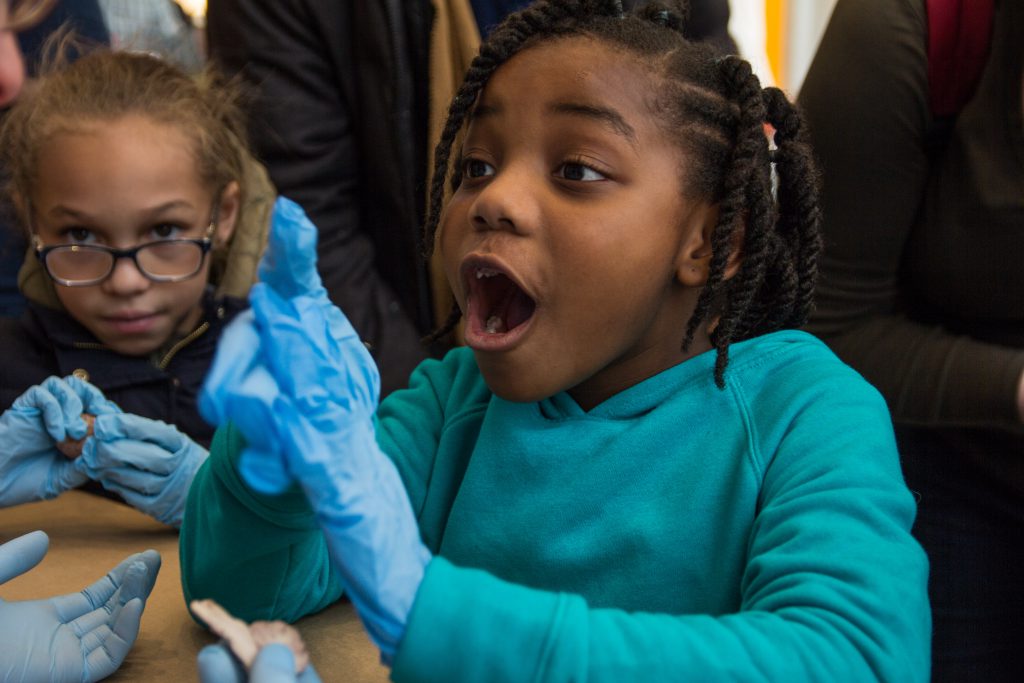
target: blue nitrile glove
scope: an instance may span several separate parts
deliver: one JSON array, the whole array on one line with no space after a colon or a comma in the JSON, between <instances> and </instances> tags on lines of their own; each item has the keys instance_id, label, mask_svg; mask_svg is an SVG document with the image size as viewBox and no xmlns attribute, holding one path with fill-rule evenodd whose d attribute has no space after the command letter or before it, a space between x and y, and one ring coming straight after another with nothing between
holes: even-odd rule
<instances>
[{"instance_id":1,"label":"blue nitrile glove","mask_svg":"<svg viewBox=\"0 0 1024 683\"><path fill-rule=\"evenodd\" d=\"M94 422L94 435L87 442L75 464L79 471L102 484L105 488L118 494L134 507L165 524L180 528L189 488L196 472L209 455L207 451L173 426L163 422L125 413L99 415Z\"/></svg>"},{"instance_id":2,"label":"blue nitrile glove","mask_svg":"<svg viewBox=\"0 0 1024 683\"><path fill-rule=\"evenodd\" d=\"M52 498L85 482L88 477L74 467L74 462L58 451L55 444L68 439L82 439L86 434L88 426L81 416L83 412L99 415L117 413L119 408L105 398L97 388L74 377L61 378L51 377L23 393L0 418L0 507Z\"/></svg>"},{"instance_id":3,"label":"blue nitrile glove","mask_svg":"<svg viewBox=\"0 0 1024 683\"><path fill-rule=\"evenodd\" d=\"M240 470L250 486L263 493L281 493L291 482L282 459L283 451L278 438L273 404L263 399L277 394L276 381L268 374L251 310L243 313L225 330L199 400L200 413L212 424L219 425L231 419L250 442L240 461ZM379 395L379 375L367 350L345 316L329 300L316 269L317 229L297 204L280 196L275 203L268 248L259 265L260 283L253 288L250 298L268 287L283 298L300 298L306 311L303 324L318 326L336 343L358 357L361 376L356 383L343 384L336 393L338 400L350 400L356 390L367 415L374 413ZM316 402L323 392L318 390L308 400ZM274 321L265 319L263 325L273 327ZM304 381L302 386L315 387L315 383Z\"/></svg>"},{"instance_id":4,"label":"blue nitrile glove","mask_svg":"<svg viewBox=\"0 0 1024 683\"><path fill-rule=\"evenodd\" d=\"M200 396L200 410L211 423L234 422L249 444L240 461L241 475L252 488L267 493L280 492L296 479L310 500L326 536L333 561L372 638L381 649L385 661L391 659L404 632L406 620L430 555L420 539L418 527L396 468L376 445L372 421L379 394L379 374L368 352L342 313L328 301L315 270L315 229L298 207L284 199L276 205L270 247L260 267L263 280L250 291L251 310L240 316L225 331Z\"/></svg>"},{"instance_id":5,"label":"blue nitrile glove","mask_svg":"<svg viewBox=\"0 0 1024 683\"><path fill-rule=\"evenodd\" d=\"M296 300L296 305L309 309L319 306L325 319L329 334L336 344L343 346L362 359L353 369L359 369L361 376L358 383L351 385L362 393L357 399L366 403L371 413L375 410L380 392L379 374L367 349L342 311L330 301L316 268L318 230L299 205L281 196L275 203L269 246L258 267L260 280L281 298ZM347 393L336 398L348 400ZM303 297L302 303L298 304L298 297Z\"/></svg>"},{"instance_id":6,"label":"blue nitrile glove","mask_svg":"<svg viewBox=\"0 0 1024 683\"><path fill-rule=\"evenodd\" d=\"M291 650L285 645L280 643L271 643L261 648L254 661L251 670L247 675L244 667L223 643L205 646L198 654L197 663L201 683L280 683L321 683L320 678L311 663L301 674L296 675L294 657Z\"/></svg>"},{"instance_id":7,"label":"blue nitrile glove","mask_svg":"<svg viewBox=\"0 0 1024 683\"><path fill-rule=\"evenodd\" d=\"M0 601L0 669L4 681L28 683L43 680L59 683L101 680L114 672L124 659L137 636L144 604L155 582L160 566L160 556L155 550L150 550L129 556L103 578L81 592L49 599L15 602ZM46 533L36 531L0 546L0 584L26 572L40 562L49 547Z\"/></svg>"},{"instance_id":8,"label":"blue nitrile glove","mask_svg":"<svg viewBox=\"0 0 1024 683\"><path fill-rule=\"evenodd\" d=\"M377 370L355 332L337 338L323 306L313 297L301 296L286 300L265 284L258 284L250 293L252 316L241 329L224 335L216 360L202 391L206 402L220 417L234 421L250 445L242 460L242 475L254 488L266 482L244 464L270 460L277 474L300 482L325 533L331 557L369 633L389 662L404 633L406 621L430 554L420 539L418 527L398 472L376 443L372 415L376 406Z\"/></svg>"},{"instance_id":9,"label":"blue nitrile glove","mask_svg":"<svg viewBox=\"0 0 1024 683\"><path fill-rule=\"evenodd\" d=\"M299 205L280 195L275 202L267 249L258 266L258 279L272 288L285 298L307 295L326 298L326 293L316 267L318 230Z\"/></svg>"}]
</instances>

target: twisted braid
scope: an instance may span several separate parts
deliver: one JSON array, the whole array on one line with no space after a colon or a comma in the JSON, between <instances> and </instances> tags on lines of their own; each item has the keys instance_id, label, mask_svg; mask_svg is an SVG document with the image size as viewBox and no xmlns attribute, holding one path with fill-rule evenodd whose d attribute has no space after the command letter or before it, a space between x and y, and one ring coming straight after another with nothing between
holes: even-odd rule
<instances>
[{"instance_id":1,"label":"twisted braid","mask_svg":"<svg viewBox=\"0 0 1024 683\"><path fill-rule=\"evenodd\" d=\"M818 199L820 188L820 174L814 161L802 115L778 88L767 88L765 92L765 103L769 122L776 128L775 140L778 148L775 162L779 179L778 202L780 209L778 232L788 238L795 255L793 265L796 276L794 304L781 324L785 327L799 327L805 323L812 307L817 271L817 264L822 245L820 229L821 211Z\"/></svg>"},{"instance_id":2,"label":"twisted braid","mask_svg":"<svg viewBox=\"0 0 1024 683\"><path fill-rule=\"evenodd\" d=\"M720 387L724 385L724 370L728 361L728 347L743 326L743 321L765 278L767 263L765 253L774 216L770 193L770 170L768 162L768 146L763 127L766 114L759 81L746 62L734 57L725 57L719 63L727 94L738 103L739 111L735 144L724 180L724 193L720 207L720 218L712 237L712 255L707 282L701 292L694 313L688 323L682 348L688 348L699 325L707 321L714 313L738 231L742 231L743 266L726 286L724 309L711 336L712 343L717 352L714 380Z\"/></svg>"}]
</instances>

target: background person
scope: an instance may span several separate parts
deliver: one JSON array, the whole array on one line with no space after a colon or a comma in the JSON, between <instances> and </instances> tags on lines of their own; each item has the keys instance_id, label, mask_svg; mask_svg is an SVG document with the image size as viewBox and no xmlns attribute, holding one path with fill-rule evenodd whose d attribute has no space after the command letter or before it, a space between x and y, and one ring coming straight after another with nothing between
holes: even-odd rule
<instances>
[{"instance_id":1,"label":"background person","mask_svg":"<svg viewBox=\"0 0 1024 683\"><path fill-rule=\"evenodd\" d=\"M92 403L117 405L99 416L70 477L21 483L27 492L1 500L7 505L59 494L72 482L92 478L162 522L178 526L191 476L204 459L212 428L197 414L196 397L223 328L247 304L243 298L255 276L255 263L263 248L272 189L244 148L244 126L232 92L210 73L198 80L149 55L96 51L48 75L5 116L0 134L0 155L11 176L10 188L23 226L35 249L21 268L20 283L31 304L21 320L0 320L0 409L17 412L2 424L19 435L0 456L0 473L30 470L42 476L64 458L55 448L64 432L40 421L39 406L48 394L65 398L82 392L55 378L74 375L99 389L103 398ZM70 399L75 408L62 418L79 439L86 429L78 415L86 401Z\"/></svg>"},{"instance_id":2,"label":"background person","mask_svg":"<svg viewBox=\"0 0 1024 683\"><path fill-rule=\"evenodd\" d=\"M1024 640L1024 574L1017 570L1024 562L1024 275L1024 120L1022 113L1024 6L1021 2L967 3L915 0L839 0L800 95L824 172L823 216L826 242L816 308L808 327L882 391L892 412L907 484L921 497L914 533L928 551L931 565L929 588L934 617L933 681L1006 681L1018 679L1017 651Z\"/></svg>"}]
</instances>

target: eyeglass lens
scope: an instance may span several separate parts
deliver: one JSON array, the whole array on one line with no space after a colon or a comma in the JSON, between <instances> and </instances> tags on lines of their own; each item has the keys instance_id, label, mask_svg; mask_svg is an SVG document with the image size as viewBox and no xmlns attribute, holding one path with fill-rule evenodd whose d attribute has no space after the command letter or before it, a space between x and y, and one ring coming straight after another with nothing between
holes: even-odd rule
<instances>
[{"instance_id":1,"label":"eyeglass lens","mask_svg":"<svg viewBox=\"0 0 1024 683\"><path fill-rule=\"evenodd\" d=\"M203 263L204 251L199 244L189 241L167 241L150 243L139 248L135 255L135 262L142 273L148 277L160 280L186 278L197 273ZM88 246L73 245L54 249L46 254L46 267L54 278L71 282L87 282L105 279L115 267L115 256L107 250Z\"/></svg>"}]
</instances>

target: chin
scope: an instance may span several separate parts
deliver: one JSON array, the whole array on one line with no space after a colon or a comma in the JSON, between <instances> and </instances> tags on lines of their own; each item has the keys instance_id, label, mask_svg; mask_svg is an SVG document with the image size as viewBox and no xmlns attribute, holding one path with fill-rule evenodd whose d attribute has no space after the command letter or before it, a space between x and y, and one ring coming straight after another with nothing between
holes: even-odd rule
<instances>
[{"instance_id":1,"label":"chin","mask_svg":"<svg viewBox=\"0 0 1024 683\"><path fill-rule=\"evenodd\" d=\"M499 371L493 368L489 368L487 363L480 362L478 356L478 363L484 380L488 387L495 395L504 400L517 403L530 403L540 401L558 393L560 389L551 387L549 383L534 381L537 377L536 373L522 372L504 368Z\"/></svg>"},{"instance_id":2,"label":"chin","mask_svg":"<svg viewBox=\"0 0 1024 683\"><path fill-rule=\"evenodd\" d=\"M104 342L107 347L116 353L124 356L141 357L148 356L157 350L160 345L155 343L150 340L129 340L119 339Z\"/></svg>"}]
</instances>

